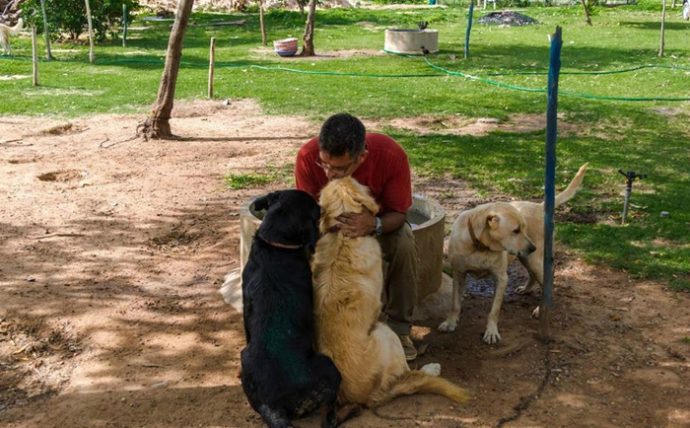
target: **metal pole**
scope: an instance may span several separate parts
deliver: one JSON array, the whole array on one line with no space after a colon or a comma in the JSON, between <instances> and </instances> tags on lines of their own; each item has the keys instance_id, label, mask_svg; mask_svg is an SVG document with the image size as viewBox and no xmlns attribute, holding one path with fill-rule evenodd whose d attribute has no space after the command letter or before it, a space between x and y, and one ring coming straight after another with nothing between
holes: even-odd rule
<instances>
[{"instance_id":1,"label":"metal pole","mask_svg":"<svg viewBox=\"0 0 690 428\"><path fill-rule=\"evenodd\" d=\"M621 224L624 225L626 221L628 210L628 205L629 199L631 195L632 186L632 182L628 181L626 185L626 187L624 197L624 204L622 216L622 220Z\"/></svg>"},{"instance_id":2,"label":"metal pole","mask_svg":"<svg viewBox=\"0 0 690 428\"><path fill-rule=\"evenodd\" d=\"M543 267L543 297L540 307L540 336L543 341L550 341L550 330L549 326L550 316L550 311L553 307L553 243L554 225L555 191L556 146L557 138L557 110L559 74L561 65L560 58L562 44L561 27L557 26L554 34L551 39L550 54L550 62L547 92L547 115L545 158L546 158L545 179L544 214L544 244Z\"/></svg>"},{"instance_id":3,"label":"metal pole","mask_svg":"<svg viewBox=\"0 0 690 428\"><path fill-rule=\"evenodd\" d=\"M620 174L626 177L626 187L624 197L624 204L622 216L622 225L624 225L627 217L629 200L631 196L632 189L633 183L635 179L641 179L646 178L646 174L638 174L633 171L623 171L622 169L618 169Z\"/></svg>"}]
</instances>

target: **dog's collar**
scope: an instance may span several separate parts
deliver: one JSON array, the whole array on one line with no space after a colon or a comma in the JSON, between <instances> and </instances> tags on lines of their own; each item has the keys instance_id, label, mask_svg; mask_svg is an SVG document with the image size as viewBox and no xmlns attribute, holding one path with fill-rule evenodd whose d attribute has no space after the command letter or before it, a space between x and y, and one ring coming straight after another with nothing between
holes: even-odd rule
<instances>
[{"instance_id":1,"label":"dog's collar","mask_svg":"<svg viewBox=\"0 0 690 428\"><path fill-rule=\"evenodd\" d=\"M271 246L278 248L287 249L299 249L303 247L303 245L293 244L286 244L277 242L269 241L257 234L256 236L262 241L268 245Z\"/></svg>"},{"instance_id":2,"label":"dog's collar","mask_svg":"<svg viewBox=\"0 0 690 428\"><path fill-rule=\"evenodd\" d=\"M478 251L488 251L490 250L488 246L487 246L479 240L475 234L474 230L471 223L471 219L469 218L468 217L467 224L467 225L471 239L475 247Z\"/></svg>"}]
</instances>

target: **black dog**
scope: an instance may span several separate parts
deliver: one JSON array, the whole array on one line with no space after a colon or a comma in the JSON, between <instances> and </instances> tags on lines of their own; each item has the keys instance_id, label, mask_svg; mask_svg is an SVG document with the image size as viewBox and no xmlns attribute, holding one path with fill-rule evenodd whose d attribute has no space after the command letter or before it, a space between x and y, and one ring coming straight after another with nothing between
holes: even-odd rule
<instances>
[{"instance_id":1,"label":"black dog","mask_svg":"<svg viewBox=\"0 0 690 428\"><path fill-rule=\"evenodd\" d=\"M242 275L243 313L247 346L241 352L241 375L242 385L251 405L270 427L290 427L292 419L301 417L324 405L327 413L322 426L335 427L335 402L341 379L340 374L330 358L315 352L314 345L315 336L314 327L312 277L309 259L318 238L319 206L309 194L298 190L287 190L272 193L256 200L253 205L256 211L268 209L253 241L251 251Z\"/></svg>"}]
</instances>

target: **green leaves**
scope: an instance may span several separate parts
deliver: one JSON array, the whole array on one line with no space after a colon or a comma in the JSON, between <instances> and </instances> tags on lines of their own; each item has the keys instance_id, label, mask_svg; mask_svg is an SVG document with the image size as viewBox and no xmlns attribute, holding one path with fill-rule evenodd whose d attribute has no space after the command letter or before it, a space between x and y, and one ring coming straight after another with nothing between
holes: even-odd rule
<instances>
[{"instance_id":1,"label":"green leaves","mask_svg":"<svg viewBox=\"0 0 690 428\"><path fill-rule=\"evenodd\" d=\"M45 0L46 13L52 40L58 40L62 38L62 33L66 34L69 40L76 41L87 25L86 9L84 0ZM126 4L130 13L140 7L137 0L90 0L90 5L95 33L97 38L101 41L105 39L108 31L114 27L121 25L122 17L122 5ZM40 0L25 0L22 5L22 15L26 21L37 26L39 32L43 32L43 22L40 4Z\"/></svg>"}]
</instances>

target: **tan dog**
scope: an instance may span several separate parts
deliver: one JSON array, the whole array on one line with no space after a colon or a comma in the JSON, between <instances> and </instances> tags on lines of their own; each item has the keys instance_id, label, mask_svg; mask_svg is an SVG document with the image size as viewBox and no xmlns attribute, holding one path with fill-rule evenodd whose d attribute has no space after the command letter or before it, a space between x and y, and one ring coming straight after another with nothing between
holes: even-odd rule
<instances>
[{"instance_id":1,"label":"tan dog","mask_svg":"<svg viewBox=\"0 0 690 428\"><path fill-rule=\"evenodd\" d=\"M324 234L317 244L312 268L314 276L314 301L318 351L332 359L342 376L339 398L341 404L357 404L371 407L379 405L397 396L419 392L440 394L460 403L469 399L466 391L450 382L437 376L441 366L430 364L419 370L409 370L402 346L396 334L385 324L378 321L380 312L383 281L381 250L376 238L369 236L354 238L346 237L340 232ZM339 223L335 218L345 212L361 212L364 208L376 214L378 207L366 188L350 177L330 181L321 193L320 202L322 209L320 229L323 234Z\"/></svg>"},{"instance_id":2,"label":"tan dog","mask_svg":"<svg viewBox=\"0 0 690 428\"><path fill-rule=\"evenodd\" d=\"M23 21L20 17L17 22L14 26L9 26L5 24L0 24L0 46L1 44L5 55L10 55L11 53L10 36L17 35L23 28Z\"/></svg>"},{"instance_id":3,"label":"tan dog","mask_svg":"<svg viewBox=\"0 0 690 428\"><path fill-rule=\"evenodd\" d=\"M543 203L524 201L486 203L461 213L454 223L450 237L448 254L453 273L453 293L452 306L446 320L437 327L441 331L450 332L456 330L466 285L465 277L467 273L483 274L487 272L492 274L496 280L496 290L483 339L487 343L492 344L501 340L498 328L498 319L508 280L507 271L508 266L517 256L528 271L531 278L527 284L516 289L520 293L531 292L536 283L543 284L543 252L544 248L543 215L544 208ZM565 190L556 196L555 206L559 206L573 197L581 185L587 166L584 164ZM538 317L538 307L532 314Z\"/></svg>"}]
</instances>

